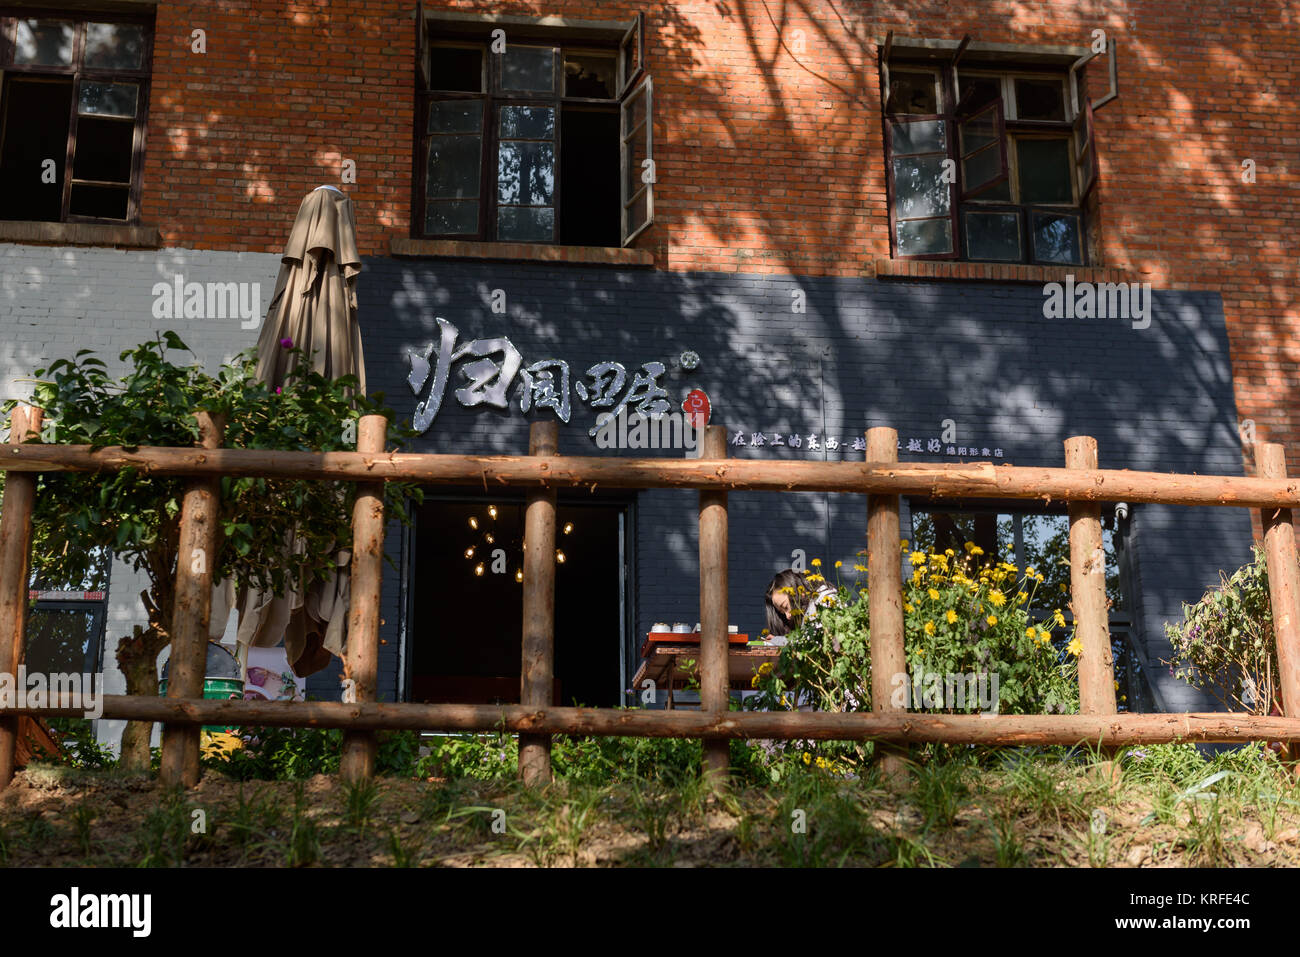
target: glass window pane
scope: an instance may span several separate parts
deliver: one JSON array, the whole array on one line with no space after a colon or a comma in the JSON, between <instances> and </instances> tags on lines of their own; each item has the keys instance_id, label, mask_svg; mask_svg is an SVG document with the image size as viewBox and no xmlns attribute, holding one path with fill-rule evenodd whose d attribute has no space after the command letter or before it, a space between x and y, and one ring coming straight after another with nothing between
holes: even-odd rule
<instances>
[{"instance_id":1,"label":"glass window pane","mask_svg":"<svg viewBox=\"0 0 1300 957\"><path fill-rule=\"evenodd\" d=\"M945 122L940 120L893 123L892 147L894 154L901 155L942 151L946 149L946 133Z\"/></svg>"},{"instance_id":2,"label":"glass window pane","mask_svg":"<svg viewBox=\"0 0 1300 957\"><path fill-rule=\"evenodd\" d=\"M963 112L972 112L998 100L1001 95L1001 80L995 77L959 73L959 105Z\"/></svg>"},{"instance_id":3,"label":"glass window pane","mask_svg":"<svg viewBox=\"0 0 1300 957\"><path fill-rule=\"evenodd\" d=\"M442 91L473 92L483 92L483 49L476 48L438 45L430 46L430 89Z\"/></svg>"},{"instance_id":4,"label":"glass window pane","mask_svg":"<svg viewBox=\"0 0 1300 957\"><path fill-rule=\"evenodd\" d=\"M74 30L72 23L64 21L26 19L17 21L14 62L18 64L52 66L71 66Z\"/></svg>"},{"instance_id":5,"label":"glass window pane","mask_svg":"<svg viewBox=\"0 0 1300 957\"><path fill-rule=\"evenodd\" d=\"M138 24L112 23L88 23L86 27L86 45L84 63L88 68L103 69L125 69L138 70L142 67L144 47L144 28Z\"/></svg>"},{"instance_id":6,"label":"glass window pane","mask_svg":"<svg viewBox=\"0 0 1300 957\"><path fill-rule=\"evenodd\" d=\"M1020 261L1022 257L1019 232L1020 216L1011 212L967 212L964 217L967 256L972 259L1004 261Z\"/></svg>"},{"instance_id":7,"label":"glass window pane","mask_svg":"<svg viewBox=\"0 0 1300 957\"><path fill-rule=\"evenodd\" d=\"M554 228L554 209L545 207L537 208L501 207L498 211L498 240L547 242L552 240Z\"/></svg>"},{"instance_id":8,"label":"glass window pane","mask_svg":"<svg viewBox=\"0 0 1300 957\"><path fill-rule=\"evenodd\" d=\"M122 117L134 117L137 111L138 89L137 84L115 83L101 83L83 80L80 87L78 110L80 114L91 114Z\"/></svg>"},{"instance_id":9,"label":"glass window pane","mask_svg":"<svg viewBox=\"0 0 1300 957\"><path fill-rule=\"evenodd\" d=\"M134 123L86 116L78 121L72 173L73 179L123 183L130 183L134 136Z\"/></svg>"},{"instance_id":10,"label":"glass window pane","mask_svg":"<svg viewBox=\"0 0 1300 957\"><path fill-rule=\"evenodd\" d=\"M128 186L90 186L74 184L71 191L70 206L70 213L74 215L107 219L122 220L126 218L128 201Z\"/></svg>"},{"instance_id":11,"label":"glass window pane","mask_svg":"<svg viewBox=\"0 0 1300 957\"><path fill-rule=\"evenodd\" d=\"M644 172L642 164L647 157L648 144L647 139L647 127L643 124L634 135L627 141L628 161L624 168L624 175L626 182L626 191L624 195L630 196L643 186L641 178Z\"/></svg>"},{"instance_id":12,"label":"glass window pane","mask_svg":"<svg viewBox=\"0 0 1300 957\"><path fill-rule=\"evenodd\" d=\"M431 136L428 147L426 185L426 198L470 198L479 196L481 162L480 137L476 135Z\"/></svg>"},{"instance_id":13,"label":"glass window pane","mask_svg":"<svg viewBox=\"0 0 1300 957\"><path fill-rule=\"evenodd\" d=\"M555 109L546 107L502 107L500 113L500 134L503 138L516 139L553 140L555 127Z\"/></svg>"},{"instance_id":14,"label":"glass window pane","mask_svg":"<svg viewBox=\"0 0 1300 957\"><path fill-rule=\"evenodd\" d=\"M498 154L498 202L502 204L525 206L548 206L552 204L555 178L554 146L550 143L509 141L500 143Z\"/></svg>"},{"instance_id":15,"label":"glass window pane","mask_svg":"<svg viewBox=\"0 0 1300 957\"><path fill-rule=\"evenodd\" d=\"M30 612L26 630L26 652L25 663L29 673L60 674L94 673L98 641L96 622L98 606L94 609L51 608L38 606Z\"/></svg>"},{"instance_id":16,"label":"glass window pane","mask_svg":"<svg viewBox=\"0 0 1300 957\"><path fill-rule=\"evenodd\" d=\"M999 127L996 109L990 109L972 116L958 123L958 128L961 154L966 155L998 142Z\"/></svg>"},{"instance_id":17,"label":"glass window pane","mask_svg":"<svg viewBox=\"0 0 1300 957\"><path fill-rule=\"evenodd\" d=\"M894 211L897 218L927 217L946 214L949 210L949 185L944 179L944 156L898 158L894 160Z\"/></svg>"},{"instance_id":18,"label":"glass window pane","mask_svg":"<svg viewBox=\"0 0 1300 957\"><path fill-rule=\"evenodd\" d=\"M1017 138L1017 160L1021 202L1032 204L1043 203L1072 203L1071 160L1068 139L1039 139Z\"/></svg>"},{"instance_id":19,"label":"glass window pane","mask_svg":"<svg viewBox=\"0 0 1300 957\"><path fill-rule=\"evenodd\" d=\"M948 218L897 222L896 236L897 254L901 256L908 256L947 253L952 251L951 223Z\"/></svg>"},{"instance_id":20,"label":"glass window pane","mask_svg":"<svg viewBox=\"0 0 1300 957\"><path fill-rule=\"evenodd\" d=\"M1024 120L1045 120L1064 121L1066 117L1065 111L1064 88L1061 80L1049 79L1015 79L1014 84L1017 118Z\"/></svg>"},{"instance_id":21,"label":"glass window pane","mask_svg":"<svg viewBox=\"0 0 1300 957\"><path fill-rule=\"evenodd\" d=\"M550 47L529 47L508 45L506 51L501 57L501 89L508 91L552 92L554 88L554 69L555 49Z\"/></svg>"},{"instance_id":22,"label":"glass window pane","mask_svg":"<svg viewBox=\"0 0 1300 957\"><path fill-rule=\"evenodd\" d=\"M473 200L434 201L427 203L425 227L425 233L430 235L453 234L477 234L478 227L479 201Z\"/></svg>"},{"instance_id":23,"label":"glass window pane","mask_svg":"<svg viewBox=\"0 0 1300 957\"><path fill-rule=\"evenodd\" d=\"M1080 228L1080 220L1077 215L1047 214L1034 212L1032 225L1034 257L1036 261L1077 265L1082 263Z\"/></svg>"},{"instance_id":24,"label":"glass window pane","mask_svg":"<svg viewBox=\"0 0 1300 957\"><path fill-rule=\"evenodd\" d=\"M1002 172L1001 155L1000 149L995 146L991 146L963 160L963 182L965 190L973 190L999 176Z\"/></svg>"},{"instance_id":25,"label":"glass window pane","mask_svg":"<svg viewBox=\"0 0 1300 957\"><path fill-rule=\"evenodd\" d=\"M481 132L482 102L478 100L449 100L430 103L427 132L432 133L470 133L477 134Z\"/></svg>"},{"instance_id":26,"label":"glass window pane","mask_svg":"<svg viewBox=\"0 0 1300 957\"><path fill-rule=\"evenodd\" d=\"M634 232L647 222L649 215L649 189L643 189L639 194L634 196L627 208L628 222L628 233Z\"/></svg>"},{"instance_id":27,"label":"glass window pane","mask_svg":"<svg viewBox=\"0 0 1300 957\"><path fill-rule=\"evenodd\" d=\"M891 112L906 114L933 114L941 112L937 104L935 76L927 72L900 72L890 72L890 90L889 107Z\"/></svg>"},{"instance_id":28,"label":"glass window pane","mask_svg":"<svg viewBox=\"0 0 1300 957\"><path fill-rule=\"evenodd\" d=\"M617 69L617 59L613 56L590 53L566 53L564 59L564 95L574 97L601 98L612 98L617 95L615 80Z\"/></svg>"}]
</instances>

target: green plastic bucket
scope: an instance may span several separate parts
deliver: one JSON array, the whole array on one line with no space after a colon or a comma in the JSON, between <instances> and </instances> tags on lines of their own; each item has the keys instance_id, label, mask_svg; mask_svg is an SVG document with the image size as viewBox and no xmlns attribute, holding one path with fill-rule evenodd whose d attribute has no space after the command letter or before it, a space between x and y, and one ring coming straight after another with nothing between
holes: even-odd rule
<instances>
[{"instance_id":1,"label":"green plastic bucket","mask_svg":"<svg viewBox=\"0 0 1300 957\"><path fill-rule=\"evenodd\" d=\"M218 700L243 699L244 683L239 676L239 665L235 657L217 643L209 641L202 698L206 700ZM170 661L164 664L162 679L159 686L160 695L166 696L168 683L168 668ZM237 726L203 726L201 730L211 732L233 732L239 730Z\"/></svg>"}]
</instances>

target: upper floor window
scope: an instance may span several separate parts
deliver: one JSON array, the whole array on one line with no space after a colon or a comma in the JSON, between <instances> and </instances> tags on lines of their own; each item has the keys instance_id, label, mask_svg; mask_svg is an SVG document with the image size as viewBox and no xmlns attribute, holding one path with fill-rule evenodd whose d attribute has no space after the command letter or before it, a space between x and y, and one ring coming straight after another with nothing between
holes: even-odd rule
<instances>
[{"instance_id":1,"label":"upper floor window","mask_svg":"<svg viewBox=\"0 0 1300 957\"><path fill-rule=\"evenodd\" d=\"M151 58L152 30L147 21L110 14L0 18L0 176L7 187L0 192L0 219L64 222L138 222L140 181Z\"/></svg>"},{"instance_id":2,"label":"upper floor window","mask_svg":"<svg viewBox=\"0 0 1300 957\"><path fill-rule=\"evenodd\" d=\"M1097 179L1090 107L1075 88L1076 76L1064 70L975 68L952 70L921 63L890 63L885 111L892 246L895 257L940 258L1011 263L1084 264L1087 258L1085 202Z\"/></svg>"},{"instance_id":3,"label":"upper floor window","mask_svg":"<svg viewBox=\"0 0 1300 957\"><path fill-rule=\"evenodd\" d=\"M494 40L489 21L477 36L440 31L432 24L419 55L417 210L423 211L416 230L423 237L596 246L627 245L652 222L654 176L651 129L652 82L644 69L641 19L629 28L611 37L532 31L508 25Z\"/></svg>"}]
</instances>

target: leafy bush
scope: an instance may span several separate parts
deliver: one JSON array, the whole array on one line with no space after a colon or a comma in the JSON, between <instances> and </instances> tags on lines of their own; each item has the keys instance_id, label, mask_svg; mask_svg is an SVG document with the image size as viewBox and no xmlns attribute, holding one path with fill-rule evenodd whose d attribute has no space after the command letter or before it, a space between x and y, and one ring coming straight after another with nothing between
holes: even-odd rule
<instances>
[{"instance_id":1,"label":"leafy bush","mask_svg":"<svg viewBox=\"0 0 1300 957\"><path fill-rule=\"evenodd\" d=\"M1077 711L1077 659L1080 641L1054 637L1053 628L1065 627L1064 614L1057 608L1041 620L1031 619L1028 609L1044 576L1031 566L1022 573L1010 562L977 564L982 549L967 541L962 557L949 548L942 553L914 551L908 557L914 571L903 587L904 645L909 675L893 676L894 703L914 711L951 712L984 710L1022 714ZM747 707L769 709L809 708L824 711L871 711L870 625L868 591L839 584L834 593L820 602L816 614L806 616L791 632L776 664L763 664L751 684L761 692L747 700ZM794 741L783 749L799 751L805 763L840 772L867 756L869 749L859 744L814 746ZM811 588L826 580L818 571L807 576ZM976 679L950 685L948 677L961 675ZM973 700L974 683L986 701Z\"/></svg>"},{"instance_id":2,"label":"leafy bush","mask_svg":"<svg viewBox=\"0 0 1300 957\"><path fill-rule=\"evenodd\" d=\"M1220 573L1221 584L1194 604L1183 604L1183 621L1166 625L1166 634L1174 648L1170 663L1176 676L1212 694L1228 708L1264 715L1281 706L1277 654L1272 618L1266 564L1261 547L1253 547L1253 560L1229 576Z\"/></svg>"}]
</instances>

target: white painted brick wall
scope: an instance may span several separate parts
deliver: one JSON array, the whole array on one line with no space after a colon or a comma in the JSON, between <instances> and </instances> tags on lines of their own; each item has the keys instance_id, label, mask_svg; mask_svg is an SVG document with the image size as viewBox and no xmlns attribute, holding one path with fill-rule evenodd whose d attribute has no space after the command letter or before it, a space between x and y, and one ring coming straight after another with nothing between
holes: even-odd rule
<instances>
[{"instance_id":1,"label":"white painted brick wall","mask_svg":"<svg viewBox=\"0 0 1300 957\"><path fill-rule=\"evenodd\" d=\"M31 396L33 371L54 359L73 356L78 349L93 349L107 364L110 375L125 371L117 354L166 330L175 331L194 353L195 360L212 372L240 351L256 345L262 317L252 329L243 329L240 319L155 319L153 286L160 281L172 283L178 273L188 282L259 283L261 312L269 305L281 261L277 254L215 252L180 248L146 251L0 244L0 400ZM116 640L147 620L138 594L147 586L146 577L115 559L111 572L104 659L104 678L107 694L125 693L125 678L116 666ZM98 740L117 749L125 722L104 720L97 723ZM224 640L234 642L234 619L232 615Z\"/></svg>"}]
</instances>

